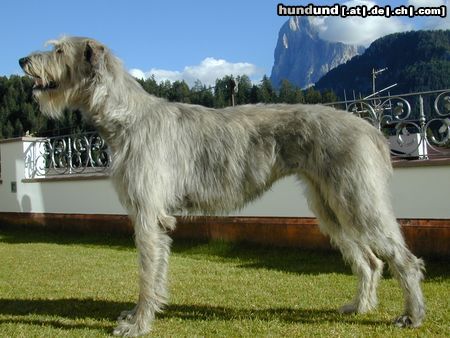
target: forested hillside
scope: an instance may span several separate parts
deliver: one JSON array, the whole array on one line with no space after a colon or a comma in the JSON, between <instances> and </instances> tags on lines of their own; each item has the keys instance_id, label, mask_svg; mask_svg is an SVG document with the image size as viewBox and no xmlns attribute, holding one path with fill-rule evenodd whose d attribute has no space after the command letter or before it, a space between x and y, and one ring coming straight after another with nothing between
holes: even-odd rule
<instances>
[{"instance_id":1,"label":"forested hillside","mask_svg":"<svg viewBox=\"0 0 450 338\"><path fill-rule=\"evenodd\" d=\"M397 94L418 91L442 89L450 87L450 30L440 31L416 31L392 34L381 38L373 42L370 46L362 55L356 56L346 63L332 70L320 79L316 84L316 89L322 90L327 89L333 90L341 98L345 89L348 95L354 90L357 94L361 92L363 96L372 93L372 68L378 69L389 68L376 79L377 90L398 82L398 85L390 91Z\"/></svg>"},{"instance_id":2,"label":"forested hillside","mask_svg":"<svg viewBox=\"0 0 450 338\"><path fill-rule=\"evenodd\" d=\"M259 84L252 84L249 78L245 75L234 78L228 75L221 79L217 79L214 87L207 87L199 82L191 88L183 81L157 83L153 77L146 80L138 80L146 91L157 96L166 98L171 101L190 103L219 108L231 105L231 80L237 85L235 95L235 104L284 102L289 103L312 103L331 102L336 100L336 96L332 93L326 91L321 93L311 88L305 91L296 88L287 81L283 81L281 88L277 93L274 89L268 77L264 76ZM27 77L12 76L8 77L0 77L0 138L9 138L22 136L28 133L37 136L48 136L72 133L94 129L83 120L80 112L66 112L63 119L58 121L48 119L41 114L38 106L32 96L33 81Z\"/></svg>"}]
</instances>

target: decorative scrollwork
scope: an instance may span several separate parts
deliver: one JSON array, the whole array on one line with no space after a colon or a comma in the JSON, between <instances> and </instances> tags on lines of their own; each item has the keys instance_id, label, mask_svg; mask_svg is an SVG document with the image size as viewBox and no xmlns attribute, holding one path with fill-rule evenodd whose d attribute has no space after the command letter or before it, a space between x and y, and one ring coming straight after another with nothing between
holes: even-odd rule
<instances>
[{"instance_id":1,"label":"decorative scrollwork","mask_svg":"<svg viewBox=\"0 0 450 338\"><path fill-rule=\"evenodd\" d=\"M397 96L397 97L388 98L379 106L382 110L381 119L385 119L391 123L395 121L406 121L410 117L411 111L411 106L409 102L405 99Z\"/></svg>"},{"instance_id":2,"label":"decorative scrollwork","mask_svg":"<svg viewBox=\"0 0 450 338\"><path fill-rule=\"evenodd\" d=\"M443 146L450 145L450 118L443 119L432 119L425 125L425 129L427 133L427 139L430 146Z\"/></svg>"},{"instance_id":3,"label":"decorative scrollwork","mask_svg":"<svg viewBox=\"0 0 450 338\"><path fill-rule=\"evenodd\" d=\"M450 115L450 91L447 91L443 92L437 96L434 102L434 109L437 115L440 116L445 116Z\"/></svg>"},{"instance_id":4,"label":"decorative scrollwork","mask_svg":"<svg viewBox=\"0 0 450 338\"><path fill-rule=\"evenodd\" d=\"M85 174L90 174L106 172L110 166L111 162L111 158L108 147L99 134L95 133L88 133L80 135L69 135L49 138L42 140L34 141L37 155L34 163L33 176L49 176L62 175Z\"/></svg>"},{"instance_id":5,"label":"decorative scrollwork","mask_svg":"<svg viewBox=\"0 0 450 338\"><path fill-rule=\"evenodd\" d=\"M376 97L348 102L345 102L348 111L367 120L373 125L388 135L393 156L426 159L433 157L450 156L450 90L445 90L415 93L394 96ZM414 106L414 119L412 116L413 110Z\"/></svg>"},{"instance_id":6,"label":"decorative scrollwork","mask_svg":"<svg viewBox=\"0 0 450 338\"><path fill-rule=\"evenodd\" d=\"M395 124L395 136L391 136L389 139L391 150L392 155L396 156L405 157L418 157L424 153L419 150L423 144L423 140L421 134L421 128L418 124L411 122L403 122L403 121Z\"/></svg>"}]
</instances>

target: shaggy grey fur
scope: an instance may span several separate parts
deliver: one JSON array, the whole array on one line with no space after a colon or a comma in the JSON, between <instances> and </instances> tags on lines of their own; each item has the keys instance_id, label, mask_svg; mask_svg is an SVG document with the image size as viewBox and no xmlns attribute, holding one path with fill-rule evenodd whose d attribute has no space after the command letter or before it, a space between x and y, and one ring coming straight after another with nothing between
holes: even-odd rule
<instances>
[{"instance_id":1,"label":"shaggy grey fur","mask_svg":"<svg viewBox=\"0 0 450 338\"><path fill-rule=\"evenodd\" d=\"M376 288L382 273L382 259L387 261L405 293L405 312L394 322L400 326L420 326L425 313L420 282L422 278L423 262L412 254L407 248L393 213L388 192L388 180L392 171L388 147L382 134L363 120L345 112L318 105L248 105L216 110L194 105L171 103L148 94L123 68L122 64L103 44L88 38L65 37L51 42L53 50L33 54L20 60L21 67L36 81L34 92L43 113L58 119L65 108L81 110L96 126L111 148L113 155L112 177L119 196L134 224L136 244L139 256L140 289L138 302L135 308L120 315L114 335L135 336L149 332L155 315L167 303L166 274L171 241L166 232L175 228L174 211L224 212L240 208L269 189L276 180L288 175L294 175L306 183L308 202L320 221L320 228L342 252L360 281L354 301L340 309L343 313L366 312L377 306Z\"/></svg>"}]
</instances>

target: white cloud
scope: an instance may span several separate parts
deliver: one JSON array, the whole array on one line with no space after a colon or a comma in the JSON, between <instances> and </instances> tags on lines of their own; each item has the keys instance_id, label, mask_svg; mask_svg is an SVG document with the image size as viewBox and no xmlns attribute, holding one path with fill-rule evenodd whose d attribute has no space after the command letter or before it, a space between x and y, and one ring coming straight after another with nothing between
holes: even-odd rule
<instances>
[{"instance_id":1,"label":"white cloud","mask_svg":"<svg viewBox=\"0 0 450 338\"><path fill-rule=\"evenodd\" d=\"M444 18L433 16L425 17L425 22L422 28L427 30L444 29L450 29L450 14L448 13L450 4L450 0L409 0L407 5L413 5L416 9L419 7L439 7L444 5L447 6L447 16Z\"/></svg>"},{"instance_id":2,"label":"white cloud","mask_svg":"<svg viewBox=\"0 0 450 338\"><path fill-rule=\"evenodd\" d=\"M354 44L367 46L372 42L378 38L388 34L410 30L413 29L411 25L403 22L396 18L387 18L379 16L361 17L348 17L344 18L338 17L331 16L327 17L313 19L311 23L317 27L319 31L319 36L323 39L336 42L343 42L349 44ZM377 4L376 2L368 0L352 0L341 4L348 7L363 6L370 8Z\"/></svg>"},{"instance_id":3,"label":"white cloud","mask_svg":"<svg viewBox=\"0 0 450 338\"><path fill-rule=\"evenodd\" d=\"M447 17L443 18L439 18L429 19L428 26L424 28L434 30L439 29L446 30L450 29L450 17L448 14Z\"/></svg>"},{"instance_id":4,"label":"white cloud","mask_svg":"<svg viewBox=\"0 0 450 338\"><path fill-rule=\"evenodd\" d=\"M259 68L252 64L244 62L232 63L222 59L207 57L197 65L187 66L181 71L176 71L152 68L150 71L145 72L139 69L130 69L130 74L138 78L143 78L145 79L154 76L156 81L160 82L168 80L172 82L178 80L182 80L187 81L188 85L193 86L196 80L200 80L204 85L214 85L217 78L221 78L227 75L247 75L251 78L256 77L260 77L262 72Z\"/></svg>"},{"instance_id":5,"label":"white cloud","mask_svg":"<svg viewBox=\"0 0 450 338\"><path fill-rule=\"evenodd\" d=\"M447 1L445 0L409 0L407 5L411 5L417 7L415 8L422 7L438 7L442 5L446 4Z\"/></svg>"},{"instance_id":6,"label":"white cloud","mask_svg":"<svg viewBox=\"0 0 450 338\"><path fill-rule=\"evenodd\" d=\"M135 68L131 69L130 68L129 72L132 76L138 79L145 79L146 77L145 73L142 70L138 69L133 69Z\"/></svg>"}]
</instances>

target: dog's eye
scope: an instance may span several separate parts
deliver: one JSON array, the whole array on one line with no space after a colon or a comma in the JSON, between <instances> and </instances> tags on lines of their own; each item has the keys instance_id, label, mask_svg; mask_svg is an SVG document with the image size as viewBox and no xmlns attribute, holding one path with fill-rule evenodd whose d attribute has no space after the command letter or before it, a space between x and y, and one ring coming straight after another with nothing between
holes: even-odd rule
<instances>
[{"instance_id":1,"label":"dog's eye","mask_svg":"<svg viewBox=\"0 0 450 338\"><path fill-rule=\"evenodd\" d=\"M57 50L56 48L56 53L59 54L63 54L63 49L62 48L58 48Z\"/></svg>"}]
</instances>

